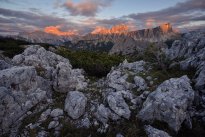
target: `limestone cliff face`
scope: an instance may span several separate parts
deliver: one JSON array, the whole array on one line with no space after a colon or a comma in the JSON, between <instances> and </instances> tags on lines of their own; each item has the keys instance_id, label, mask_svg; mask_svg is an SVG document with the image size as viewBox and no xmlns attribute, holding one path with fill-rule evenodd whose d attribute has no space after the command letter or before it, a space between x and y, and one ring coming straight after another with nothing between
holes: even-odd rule
<instances>
[{"instance_id":1,"label":"limestone cliff face","mask_svg":"<svg viewBox=\"0 0 205 137\"><path fill-rule=\"evenodd\" d=\"M91 40L94 42L109 41L114 43L114 45L112 49L110 51L111 54L116 53L121 53L126 54L134 52L137 49L145 46L147 43L154 42L164 41L170 38L171 37L178 35L174 32L170 23L165 23L167 24L163 24L160 26L153 28L146 29L128 32L126 31L121 32L123 33L113 33L119 31L110 31L115 29L105 30L103 28L103 31L97 30L100 32L102 31L104 33L91 33L77 39L77 41L82 40ZM108 32L109 30L109 34L104 32Z\"/></svg>"}]
</instances>

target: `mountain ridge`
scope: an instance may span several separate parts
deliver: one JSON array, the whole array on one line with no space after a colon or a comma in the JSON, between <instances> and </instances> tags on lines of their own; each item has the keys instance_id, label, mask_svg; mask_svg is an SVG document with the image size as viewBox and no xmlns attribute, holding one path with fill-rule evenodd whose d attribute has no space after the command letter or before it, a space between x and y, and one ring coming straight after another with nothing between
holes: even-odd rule
<instances>
[{"instance_id":1,"label":"mountain ridge","mask_svg":"<svg viewBox=\"0 0 205 137\"><path fill-rule=\"evenodd\" d=\"M38 31L27 33L28 32L23 33L19 33L19 35L14 37L16 38L14 39L22 39L28 41L32 43L47 43L55 45L60 45L65 46L72 49L81 50L86 50L93 49L99 51L101 50L103 45L105 49L109 49L108 53L113 54L117 54L121 53L126 54L132 53L137 49L141 49L141 47L149 45L149 43L152 43L161 41L165 41L170 38L178 35L173 29L171 24L170 23L166 23L157 27L133 31L120 31L121 27L121 26L114 27L108 30L104 29L101 31L104 33L100 33L100 30L98 31L99 33L94 33L92 32L82 36L81 35L63 36L56 35L48 33L42 31ZM123 26L122 29L124 30L127 28ZM111 42L113 46L110 45ZM99 49L98 48L97 50L98 46L100 46Z\"/></svg>"}]
</instances>

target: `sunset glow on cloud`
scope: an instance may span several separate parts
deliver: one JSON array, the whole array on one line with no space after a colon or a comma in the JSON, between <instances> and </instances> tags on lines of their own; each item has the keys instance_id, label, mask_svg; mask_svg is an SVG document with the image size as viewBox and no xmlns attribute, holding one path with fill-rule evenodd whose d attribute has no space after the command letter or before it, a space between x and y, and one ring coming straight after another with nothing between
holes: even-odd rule
<instances>
[{"instance_id":1,"label":"sunset glow on cloud","mask_svg":"<svg viewBox=\"0 0 205 137\"><path fill-rule=\"evenodd\" d=\"M17 34L20 32L31 32L37 30L43 30L48 33L59 35L73 35L78 34L82 35L88 33L96 34L101 33L107 34L112 33L119 33L126 32L128 28L132 31L138 29L143 29L155 27L168 22L172 25L174 29L178 29L180 31L187 31L193 29L203 29L205 26L205 4L204 0L177 0L171 1L159 0L155 1L151 0L145 0L141 1L133 0L128 2L124 0L42 0L21 0L17 1L11 0L0 0L0 34L6 33L9 34ZM126 26L120 26L117 24L126 24ZM116 27L110 28L113 26L118 26Z\"/></svg>"},{"instance_id":2,"label":"sunset glow on cloud","mask_svg":"<svg viewBox=\"0 0 205 137\"><path fill-rule=\"evenodd\" d=\"M78 34L77 31L71 31L63 32L65 31L60 31L60 26L47 26L49 27L45 27L44 32L56 35L62 36L66 36L77 35Z\"/></svg>"}]
</instances>

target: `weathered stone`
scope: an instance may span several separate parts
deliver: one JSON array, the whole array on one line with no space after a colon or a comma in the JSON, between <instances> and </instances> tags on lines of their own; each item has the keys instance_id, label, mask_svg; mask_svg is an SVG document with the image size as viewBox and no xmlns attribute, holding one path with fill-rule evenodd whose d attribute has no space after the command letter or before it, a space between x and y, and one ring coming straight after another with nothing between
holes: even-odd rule
<instances>
[{"instance_id":1,"label":"weathered stone","mask_svg":"<svg viewBox=\"0 0 205 137\"><path fill-rule=\"evenodd\" d=\"M168 80L167 80L160 85L158 87L154 92L150 93L143 105L143 107L140 112L139 111L138 117L144 121L151 121L158 120L166 122L173 130L178 131L180 128L182 123L186 118L188 114L187 112L187 108L191 105L193 100L194 100L194 92L190 84L190 80L187 76L183 76L179 78L172 78Z\"/></svg>"},{"instance_id":2,"label":"weathered stone","mask_svg":"<svg viewBox=\"0 0 205 137\"><path fill-rule=\"evenodd\" d=\"M85 88L87 86L87 82L85 82L85 79L83 75L82 76L83 71L79 69L72 69L72 67L70 64L69 60L58 55L52 52L46 50L42 47L38 45L31 45L30 47L26 48L24 52L21 54L15 56L12 60L16 65L20 65L33 66L35 67L38 73L38 74L47 79L52 80L53 84L53 88L57 91L62 92L67 92L70 90L76 90Z\"/></svg>"},{"instance_id":3,"label":"weathered stone","mask_svg":"<svg viewBox=\"0 0 205 137\"><path fill-rule=\"evenodd\" d=\"M115 136L118 137L125 137L120 133L119 133Z\"/></svg>"},{"instance_id":4,"label":"weathered stone","mask_svg":"<svg viewBox=\"0 0 205 137\"><path fill-rule=\"evenodd\" d=\"M147 85L144 79L139 76L135 76L134 79L136 85L138 89L137 88L138 91L145 90L147 87Z\"/></svg>"},{"instance_id":5,"label":"weathered stone","mask_svg":"<svg viewBox=\"0 0 205 137\"><path fill-rule=\"evenodd\" d=\"M51 109L48 109L42 113L39 119L39 122L44 122L46 119L47 121L47 119L51 112Z\"/></svg>"},{"instance_id":6,"label":"weathered stone","mask_svg":"<svg viewBox=\"0 0 205 137\"><path fill-rule=\"evenodd\" d=\"M97 119L98 120L105 126L107 123L109 119L115 120L114 121L119 119L119 116L111 112L109 108L107 108L102 104L101 103L99 107L98 105L97 113L96 111L95 115Z\"/></svg>"},{"instance_id":7,"label":"weathered stone","mask_svg":"<svg viewBox=\"0 0 205 137\"><path fill-rule=\"evenodd\" d=\"M46 99L46 91L44 91L39 88L38 81L39 80L34 67L29 67L23 66L25 67L14 67L7 69L1 70L0 73L0 99L1 97L0 103L0 107L1 111L0 116L0 120L1 126L0 124L1 133L7 132L8 131L10 126L13 125L17 124L21 117L34 106L40 102Z\"/></svg>"},{"instance_id":8,"label":"weathered stone","mask_svg":"<svg viewBox=\"0 0 205 137\"><path fill-rule=\"evenodd\" d=\"M64 109L68 114L68 115L74 119L77 119L84 114L86 105L87 103L87 99L84 94L78 91L71 91L69 92L68 93L65 101L65 105Z\"/></svg>"},{"instance_id":9,"label":"weathered stone","mask_svg":"<svg viewBox=\"0 0 205 137\"><path fill-rule=\"evenodd\" d=\"M125 117L123 118L129 119L130 115L131 111L130 113L129 107L126 103L122 96L123 95L119 92L111 92L107 97L107 101L109 106L114 112L120 116Z\"/></svg>"},{"instance_id":10,"label":"weathered stone","mask_svg":"<svg viewBox=\"0 0 205 137\"><path fill-rule=\"evenodd\" d=\"M8 63L3 60L0 60L0 70L6 69L12 67L12 65Z\"/></svg>"},{"instance_id":11,"label":"weathered stone","mask_svg":"<svg viewBox=\"0 0 205 137\"><path fill-rule=\"evenodd\" d=\"M48 126L48 129L52 129L57 127L59 125L59 121L51 121Z\"/></svg>"},{"instance_id":12,"label":"weathered stone","mask_svg":"<svg viewBox=\"0 0 205 137\"><path fill-rule=\"evenodd\" d=\"M53 110L52 110L50 114L51 117L58 117L63 115L63 110L58 108Z\"/></svg>"},{"instance_id":13,"label":"weathered stone","mask_svg":"<svg viewBox=\"0 0 205 137\"><path fill-rule=\"evenodd\" d=\"M121 64L122 68L134 71L135 73L139 73L144 71L145 69L144 70L144 65L147 64L143 61L138 61L130 63L127 62L127 60L123 60L125 61Z\"/></svg>"},{"instance_id":14,"label":"weathered stone","mask_svg":"<svg viewBox=\"0 0 205 137\"><path fill-rule=\"evenodd\" d=\"M153 126L147 125L149 126L145 126L145 130L148 137L171 137L169 134L163 131L152 127Z\"/></svg>"},{"instance_id":15,"label":"weathered stone","mask_svg":"<svg viewBox=\"0 0 205 137\"><path fill-rule=\"evenodd\" d=\"M87 118L85 118L81 120L79 125L78 126L78 127L85 128L89 128L91 125L91 123L89 119Z\"/></svg>"}]
</instances>

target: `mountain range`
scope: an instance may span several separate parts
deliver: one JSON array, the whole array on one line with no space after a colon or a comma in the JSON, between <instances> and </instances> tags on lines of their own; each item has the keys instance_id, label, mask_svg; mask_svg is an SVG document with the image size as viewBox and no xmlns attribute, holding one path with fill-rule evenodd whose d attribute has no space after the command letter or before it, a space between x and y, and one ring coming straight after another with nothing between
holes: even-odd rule
<instances>
[{"instance_id":1,"label":"mountain range","mask_svg":"<svg viewBox=\"0 0 205 137\"><path fill-rule=\"evenodd\" d=\"M132 31L123 31L121 32L119 31L120 27L124 30L124 26L120 26L119 24L118 28L112 27L109 32L109 30L104 30L98 31L94 33L93 32L83 35L67 35L61 36L40 31L19 33L19 35L15 36L11 36L17 39L25 40L32 43L47 43L55 45L62 45L72 49L79 50L97 50L102 51L100 50L106 51L112 54L117 53L127 54L132 53L136 50L136 48L140 49L140 47L143 47L149 45L152 43L161 41L165 41L174 37L178 37L179 36L173 29L171 24L170 23L166 23L154 28Z\"/></svg>"}]
</instances>

